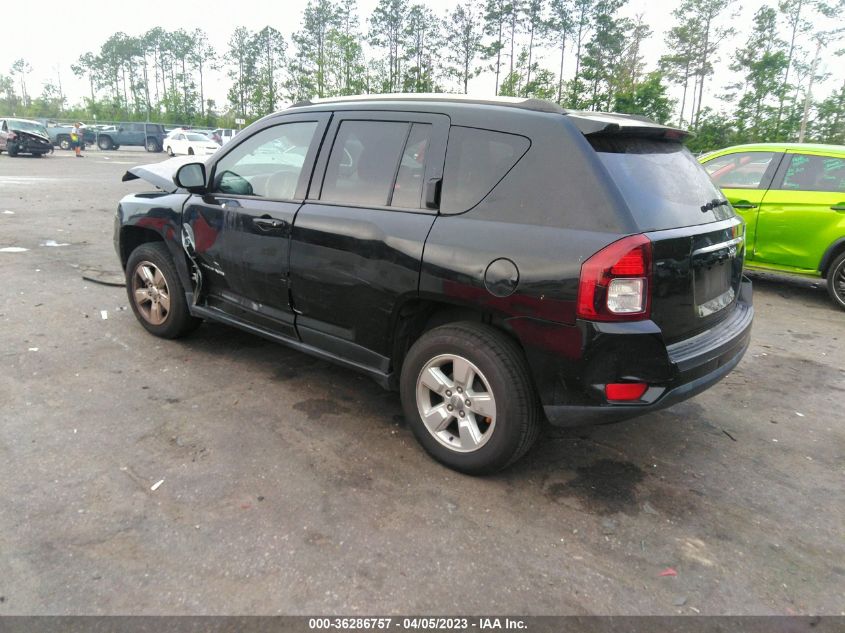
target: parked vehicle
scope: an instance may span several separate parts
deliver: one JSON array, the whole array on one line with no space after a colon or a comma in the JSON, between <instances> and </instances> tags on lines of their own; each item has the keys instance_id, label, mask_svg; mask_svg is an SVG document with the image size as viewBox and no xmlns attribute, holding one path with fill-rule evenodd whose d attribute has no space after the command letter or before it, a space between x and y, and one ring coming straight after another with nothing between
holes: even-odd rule
<instances>
[{"instance_id":1,"label":"parked vehicle","mask_svg":"<svg viewBox=\"0 0 845 633\"><path fill-rule=\"evenodd\" d=\"M118 204L114 240L126 277L128 297L140 324L157 337L174 338L188 333L204 319L226 323L361 372L400 392L405 415L417 439L436 460L468 474L488 473L504 468L525 453L535 440L543 417L556 426L608 422L648 413L693 396L721 379L740 361L749 343L753 313L750 282L742 278L744 224L681 142L686 133L634 116L565 111L550 102L512 98L477 100L448 95L389 95L331 99L297 106L259 120L205 162L180 159L130 169L123 179L145 178L163 191L128 195Z\"/></svg>"},{"instance_id":2,"label":"parked vehicle","mask_svg":"<svg viewBox=\"0 0 845 633\"><path fill-rule=\"evenodd\" d=\"M46 126L46 130L53 145L65 150L71 149L71 132L73 129L73 125L50 124L49 121ZM83 149L89 145L95 145L97 130L87 126L82 128L83 132Z\"/></svg>"},{"instance_id":3,"label":"parked vehicle","mask_svg":"<svg viewBox=\"0 0 845 633\"><path fill-rule=\"evenodd\" d=\"M211 133L211 138L215 141L222 146L226 144L232 140L236 135L238 131L233 129L218 128Z\"/></svg>"},{"instance_id":4,"label":"parked vehicle","mask_svg":"<svg viewBox=\"0 0 845 633\"><path fill-rule=\"evenodd\" d=\"M163 126L159 124L145 123L121 123L113 130L101 130L97 136L97 146L102 150L115 150L122 146L142 146L149 152L162 152L165 135Z\"/></svg>"},{"instance_id":5,"label":"parked vehicle","mask_svg":"<svg viewBox=\"0 0 845 633\"><path fill-rule=\"evenodd\" d=\"M748 227L747 238L746 264L749 268L826 278L828 292L834 304L845 310L845 146L783 143L737 145L712 153L700 159L716 185L720 187L733 206L744 218Z\"/></svg>"},{"instance_id":6,"label":"parked vehicle","mask_svg":"<svg viewBox=\"0 0 845 633\"><path fill-rule=\"evenodd\" d=\"M0 120L0 152L6 151L12 157L25 153L40 157L52 151L53 147L46 129L40 122L14 118L8 118Z\"/></svg>"},{"instance_id":7,"label":"parked vehicle","mask_svg":"<svg viewBox=\"0 0 845 633\"><path fill-rule=\"evenodd\" d=\"M187 131L180 131L176 130L169 136L165 138L164 143L166 151L170 156L183 155L210 155L219 149L219 145L206 135Z\"/></svg>"}]
</instances>

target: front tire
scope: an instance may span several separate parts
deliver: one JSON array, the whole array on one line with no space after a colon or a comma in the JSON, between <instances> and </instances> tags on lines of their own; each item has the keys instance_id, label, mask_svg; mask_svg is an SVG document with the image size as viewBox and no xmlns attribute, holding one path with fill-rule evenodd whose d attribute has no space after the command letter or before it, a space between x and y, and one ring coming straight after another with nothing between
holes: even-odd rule
<instances>
[{"instance_id":1,"label":"front tire","mask_svg":"<svg viewBox=\"0 0 845 633\"><path fill-rule=\"evenodd\" d=\"M473 475L489 474L504 469L525 454L537 438L541 419L540 407L523 353L516 343L492 326L471 322L461 322L435 328L422 336L409 350L402 367L400 390L404 413L417 440L432 457L454 470Z\"/></svg>"},{"instance_id":2,"label":"front tire","mask_svg":"<svg viewBox=\"0 0 845 633\"><path fill-rule=\"evenodd\" d=\"M157 142L154 138L148 138L146 144L145 148L147 152L160 152L160 147Z\"/></svg>"},{"instance_id":3,"label":"front tire","mask_svg":"<svg viewBox=\"0 0 845 633\"><path fill-rule=\"evenodd\" d=\"M71 143L69 137L63 136L59 138L59 142L58 144L61 150L69 150L70 148Z\"/></svg>"},{"instance_id":4,"label":"front tire","mask_svg":"<svg viewBox=\"0 0 845 633\"><path fill-rule=\"evenodd\" d=\"M192 147L191 149L189 146L188 151L188 155L194 155L194 151Z\"/></svg>"},{"instance_id":5,"label":"front tire","mask_svg":"<svg viewBox=\"0 0 845 633\"><path fill-rule=\"evenodd\" d=\"M107 151L113 149L113 142L111 138L107 136L103 136L98 139L97 143L100 150Z\"/></svg>"},{"instance_id":6,"label":"front tire","mask_svg":"<svg viewBox=\"0 0 845 633\"><path fill-rule=\"evenodd\" d=\"M143 244L134 250L128 259L125 273L128 298L136 317L144 328L157 337L170 339L180 337L194 330L202 321L190 315L184 290L168 250L163 242L152 242Z\"/></svg>"},{"instance_id":7,"label":"front tire","mask_svg":"<svg viewBox=\"0 0 845 633\"><path fill-rule=\"evenodd\" d=\"M16 157L18 154L18 149L16 145L11 143L7 145L7 151L9 156L12 157Z\"/></svg>"},{"instance_id":8,"label":"front tire","mask_svg":"<svg viewBox=\"0 0 845 633\"><path fill-rule=\"evenodd\" d=\"M845 309L845 253L841 253L834 261L828 270L827 277L827 287L829 295L834 304L841 309Z\"/></svg>"}]
</instances>

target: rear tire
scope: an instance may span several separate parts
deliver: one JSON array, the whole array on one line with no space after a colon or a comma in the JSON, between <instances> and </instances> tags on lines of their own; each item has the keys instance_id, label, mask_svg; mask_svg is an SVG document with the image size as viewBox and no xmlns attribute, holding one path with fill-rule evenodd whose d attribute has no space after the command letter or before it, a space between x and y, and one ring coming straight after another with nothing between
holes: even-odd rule
<instances>
[{"instance_id":1,"label":"rear tire","mask_svg":"<svg viewBox=\"0 0 845 633\"><path fill-rule=\"evenodd\" d=\"M834 304L841 309L845 310L845 253L841 253L834 261L828 270L827 277L827 287L829 295Z\"/></svg>"},{"instance_id":2,"label":"rear tire","mask_svg":"<svg viewBox=\"0 0 845 633\"><path fill-rule=\"evenodd\" d=\"M184 290L169 252L165 244L161 242L143 243L131 253L128 259L125 273L127 294L135 316L144 328L155 336L170 339L181 337L197 328L202 321L190 314Z\"/></svg>"},{"instance_id":3,"label":"rear tire","mask_svg":"<svg viewBox=\"0 0 845 633\"><path fill-rule=\"evenodd\" d=\"M7 151L9 156L12 157L16 157L18 154L18 149L16 145L14 144L8 144L7 147Z\"/></svg>"},{"instance_id":4,"label":"rear tire","mask_svg":"<svg viewBox=\"0 0 845 633\"><path fill-rule=\"evenodd\" d=\"M157 152L161 151L160 146L154 138L148 138L146 144L145 148L147 152Z\"/></svg>"},{"instance_id":5,"label":"rear tire","mask_svg":"<svg viewBox=\"0 0 845 633\"><path fill-rule=\"evenodd\" d=\"M166 152L167 150L167 154L171 157L174 157L175 155L172 149L172 147L168 146Z\"/></svg>"},{"instance_id":6,"label":"rear tire","mask_svg":"<svg viewBox=\"0 0 845 633\"><path fill-rule=\"evenodd\" d=\"M541 422L541 410L524 355L516 343L492 326L471 322L460 322L439 327L429 331L416 341L407 354L401 371L400 390L404 413L417 440L432 457L454 470L473 475L494 473L507 467L527 452L538 436Z\"/></svg>"},{"instance_id":7,"label":"rear tire","mask_svg":"<svg viewBox=\"0 0 845 633\"><path fill-rule=\"evenodd\" d=\"M192 147L191 149L189 146L188 151L188 155L194 155L194 151Z\"/></svg>"}]
</instances>

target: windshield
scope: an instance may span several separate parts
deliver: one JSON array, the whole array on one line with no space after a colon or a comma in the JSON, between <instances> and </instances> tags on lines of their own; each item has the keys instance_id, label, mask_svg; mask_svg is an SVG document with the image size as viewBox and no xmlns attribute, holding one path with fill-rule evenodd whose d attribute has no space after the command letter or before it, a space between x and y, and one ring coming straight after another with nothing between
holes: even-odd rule
<instances>
[{"instance_id":1,"label":"windshield","mask_svg":"<svg viewBox=\"0 0 845 633\"><path fill-rule=\"evenodd\" d=\"M209 142L212 140L205 135L201 134L192 133L194 134L187 134L188 140L193 141L200 141Z\"/></svg>"},{"instance_id":2,"label":"windshield","mask_svg":"<svg viewBox=\"0 0 845 633\"><path fill-rule=\"evenodd\" d=\"M10 129L28 132L33 132L47 137L47 132L44 126L39 123L30 121L13 119L9 121Z\"/></svg>"},{"instance_id":3,"label":"windshield","mask_svg":"<svg viewBox=\"0 0 845 633\"><path fill-rule=\"evenodd\" d=\"M703 224L733 217L734 213L721 192L712 182L703 168L685 147L676 142L633 137L591 136L588 139L619 189L641 230L646 231Z\"/></svg>"}]
</instances>

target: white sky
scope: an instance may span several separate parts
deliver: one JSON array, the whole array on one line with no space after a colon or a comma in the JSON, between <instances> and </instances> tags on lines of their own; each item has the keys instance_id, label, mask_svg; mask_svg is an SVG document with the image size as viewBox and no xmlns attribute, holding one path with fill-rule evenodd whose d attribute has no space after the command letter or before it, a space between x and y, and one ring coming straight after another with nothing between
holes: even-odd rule
<instances>
[{"instance_id":1,"label":"white sky","mask_svg":"<svg viewBox=\"0 0 845 633\"><path fill-rule=\"evenodd\" d=\"M44 82L60 74L63 89L70 103L78 102L87 91L87 83L74 77L69 66L84 52L98 51L100 46L113 32L122 31L131 35L139 35L156 25L166 28L205 29L217 51L222 52L233 29L241 25L255 31L268 24L282 32L290 42L290 34L298 29L306 0L240 0L227 4L192 0L149 0L137 5L126 4L106 10L100 0L76 0L70 5L65 1L43 0L32 8L24 1L3 0L3 35L0 39L0 73L8 74L15 59L23 56L34 68L27 82L28 92L34 97L40 94ZM673 24L671 13L680 0L631 0L623 13L632 17L640 13L653 32L653 36L644 42L643 53L649 70L654 69L658 59L665 51L664 34ZM741 34L724 44L725 51L716 67L716 74L707 84L704 99L705 104L719 109L718 96L735 77L728 69L729 57L750 30L753 14L763 4L775 5L776 0L739 0L736 5L736 17L729 20ZM832 46L819 68L831 72L831 77L813 90L816 97L825 96L840 86L845 78L845 57L834 58ZM220 109L225 103L228 80L223 71L210 76L206 91L208 97L215 99ZM494 78L490 72L470 81L469 93L476 96L491 95L494 89ZM418 0L442 15L457 4L457 0ZM358 0L359 15L363 28L378 0ZM554 51L542 53L542 60L556 72L558 60ZM813 46L808 35L798 44L812 53ZM817 28L829 29L833 23L817 23ZM672 89L672 96L679 99L679 90ZM839 26L845 26L845 19L838 17ZM564 74L571 77L572 67ZM19 23L27 25L19 28L13 26ZM570 62L574 56L567 51Z\"/></svg>"}]
</instances>

